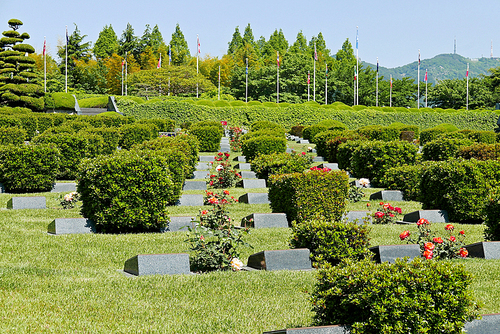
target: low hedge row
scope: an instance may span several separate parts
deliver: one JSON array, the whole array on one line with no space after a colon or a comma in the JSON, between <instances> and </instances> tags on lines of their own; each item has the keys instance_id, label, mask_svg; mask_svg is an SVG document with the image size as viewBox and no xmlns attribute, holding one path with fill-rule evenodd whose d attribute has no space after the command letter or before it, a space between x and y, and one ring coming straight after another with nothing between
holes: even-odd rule
<instances>
[{"instance_id":1,"label":"low hedge row","mask_svg":"<svg viewBox=\"0 0 500 334\"><path fill-rule=\"evenodd\" d=\"M285 212L289 222L296 221L299 223L309 220L318 218L333 221L340 221L345 211L348 193L348 177L346 173L342 171L332 171L311 170L300 173L296 173L271 175L268 180L270 206L273 212Z\"/></svg>"},{"instance_id":2,"label":"low hedge row","mask_svg":"<svg viewBox=\"0 0 500 334\"><path fill-rule=\"evenodd\" d=\"M199 147L200 150L206 152L216 152L219 150L221 138L222 138L224 134L224 130L222 126L219 122L213 121L203 121L192 124L189 128L189 133L197 138L200 146Z\"/></svg>"},{"instance_id":3,"label":"low hedge row","mask_svg":"<svg viewBox=\"0 0 500 334\"><path fill-rule=\"evenodd\" d=\"M250 162L259 155L263 155L275 153L284 153L286 150L286 139L284 129L279 125L275 123L264 121L263 121L252 124L254 131L250 131L242 136L241 137L241 145L242 153L246 158Z\"/></svg>"},{"instance_id":4,"label":"low hedge row","mask_svg":"<svg viewBox=\"0 0 500 334\"><path fill-rule=\"evenodd\" d=\"M261 154L252 160L251 168L256 174L259 179L264 179L267 181L270 175L279 174L285 174L297 172L301 172L310 167L312 162L310 158L302 154L290 153L275 153L277 152L269 154Z\"/></svg>"}]
</instances>

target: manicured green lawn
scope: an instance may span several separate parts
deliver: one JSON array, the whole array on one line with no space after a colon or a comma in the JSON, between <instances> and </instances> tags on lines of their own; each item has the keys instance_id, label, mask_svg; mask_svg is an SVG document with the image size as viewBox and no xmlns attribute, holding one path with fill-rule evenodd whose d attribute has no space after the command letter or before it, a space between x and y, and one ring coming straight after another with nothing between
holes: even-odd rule
<instances>
[{"instance_id":1,"label":"manicured green lawn","mask_svg":"<svg viewBox=\"0 0 500 334\"><path fill-rule=\"evenodd\" d=\"M128 277L122 273L124 262L131 257L138 254L186 252L185 232L146 234L106 235L98 234L70 235L47 235L47 226L54 218L79 217L78 208L64 211L58 202L59 193L30 194L46 196L48 210L6 210L6 203L12 194L0 194L0 332L23 333L45 332L52 333L258 333L271 330L310 325L312 316L307 296L314 284L314 272L219 272L200 275L189 275ZM474 276L473 293L484 306L482 314L500 312L500 292L498 288L500 281L500 260L467 259L454 261L464 265ZM290 229L256 229L246 237L253 248L242 249L241 259L245 262L250 254L264 250L285 249L289 247ZM405 228L416 232L416 226L396 225L371 225L371 245L402 243L398 236ZM246 215L256 212L271 212L268 205L236 204L230 208L232 218L238 222ZM468 244L483 240L483 225L456 225L456 230L466 230ZM201 207L171 207L170 215L196 215ZM404 213L420 209L420 203L412 202L390 203L401 207ZM349 210L366 210L367 197L363 201L349 205ZM230 193L237 198L248 190L233 188ZM444 224L433 224L437 230L444 231ZM376 210L379 201L371 201L371 209ZM267 189L252 189L253 193ZM377 189L369 189L366 196Z\"/></svg>"}]
</instances>

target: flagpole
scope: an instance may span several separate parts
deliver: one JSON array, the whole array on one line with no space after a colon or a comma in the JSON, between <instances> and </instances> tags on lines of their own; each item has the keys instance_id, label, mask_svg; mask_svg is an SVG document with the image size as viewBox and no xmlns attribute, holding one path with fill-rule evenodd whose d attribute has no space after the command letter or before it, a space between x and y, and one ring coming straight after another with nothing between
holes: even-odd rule
<instances>
[{"instance_id":1,"label":"flagpole","mask_svg":"<svg viewBox=\"0 0 500 334\"><path fill-rule=\"evenodd\" d=\"M354 73L353 90L353 105L356 105L356 67L354 67Z\"/></svg>"},{"instance_id":2,"label":"flagpole","mask_svg":"<svg viewBox=\"0 0 500 334\"><path fill-rule=\"evenodd\" d=\"M218 83L218 100L220 100L220 73L221 67L219 64L219 68Z\"/></svg>"},{"instance_id":3,"label":"flagpole","mask_svg":"<svg viewBox=\"0 0 500 334\"><path fill-rule=\"evenodd\" d=\"M392 107L392 75L390 75L390 107Z\"/></svg>"},{"instance_id":4,"label":"flagpole","mask_svg":"<svg viewBox=\"0 0 500 334\"><path fill-rule=\"evenodd\" d=\"M279 51L277 51L277 103L279 103Z\"/></svg>"},{"instance_id":5,"label":"flagpole","mask_svg":"<svg viewBox=\"0 0 500 334\"><path fill-rule=\"evenodd\" d=\"M357 29L356 36L356 75L359 76L359 62L358 43L358 26L355 28ZM356 77L356 105L360 104L359 103L359 79L360 78Z\"/></svg>"},{"instance_id":6,"label":"flagpole","mask_svg":"<svg viewBox=\"0 0 500 334\"><path fill-rule=\"evenodd\" d=\"M328 73L328 68L327 63L325 63L326 67L325 78L325 105L329 104L327 102L327 89Z\"/></svg>"},{"instance_id":7,"label":"flagpole","mask_svg":"<svg viewBox=\"0 0 500 334\"><path fill-rule=\"evenodd\" d=\"M419 48L418 59L418 65L417 84L418 82L417 89L417 109L419 109L419 108L420 102L419 104L420 93L419 89L420 85L420 74L419 76L420 70L420 50Z\"/></svg>"},{"instance_id":8,"label":"flagpole","mask_svg":"<svg viewBox=\"0 0 500 334\"><path fill-rule=\"evenodd\" d=\"M308 71L308 81L307 79L308 87L308 101L310 101L310 71Z\"/></svg>"},{"instance_id":9,"label":"flagpole","mask_svg":"<svg viewBox=\"0 0 500 334\"><path fill-rule=\"evenodd\" d=\"M126 50L125 61L125 96L127 96L127 79L128 65L128 61L127 52Z\"/></svg>"},{"instance_id":10,"label":"flagpole","mask_svg":"<svg viewBox=\"0 0 500 334\"><path fill-rule=\"evenodd\" d=\"M171 47L169 44L168 48L169 46L169 69L168 86L168 96L170 96L170 73L171 57Z\"/></svg>"},{"instance_id":11,"label":"flagpole","mask_svg":"<svg viewBox=\"0 0 500 334\"><path fill-rule=\"evenodd\" d=\"M377 59L377 63L376 80L376 107L378 107L378 87L379 71L379 65L378 56Z\"/></svg>"},{"instance_id":12,"label":"flagpole","mask_svg":"<svg viewBox=\"0 0 500 334\"><path fill-rule=\"evenodd\" d=\"M248 94L248 58L246 58L246 82L245 99L246 104L248 101L247 102Z\"/></svg>"},{"instance_id":13,"label":"flagpole","mask_svg":"<svg viewBox=\"0 0 500 334\"><path fill-rule=\"evenodd\" d=\"M317 59L316 52L316 43L314 43L314 64L313 81L313 101L315 101L315 85L316 79L315 81L316 67L316 57Z\"/></svg>"},{"instance_id":14,"label":"flagpole","mask_svg":"<svg viewBox=\"0 0 500 334\"><path fill-rule=\"evenodd\" d=\"M199 69L198 67L199 53L200 49L198 48L200 47L199 40L199 36L197 33L197 87L196 96L198 99L198 91L199 87L198 82L198 73Z\"/></svg>"},{"instance_id":15,"label":"flagpole","mask_svg":"<svg viewBox=\"0 0 500 334\"><path fill-rule=\"evenodd\" d=\"M428 100L427 98L428 96L428 86L427 69L426 70L425 78L426 90L425 104L425 108L429 107L428 106L428 102L427 104Z\"/></svg>"},{"instance_id":16,"label":"flagpole","mask_svg":"<svg viewBox=\"0 0 500 334\"><path fill-rule=\"evenodd\" d=\"M44 68L44 92L46 92L46 38L44 35L44 45L43 52Z\"/></svg>"},{"instance_id":17,"label":"flagpole","mask_svg":"<svg viewBox=\"0 0 500 334\"><path fill-rule=\"evenodd\" d=\"M123 59L121 66L121 77L122 81L121 79L122 86L121 89L122 87L121 94L123 97L124 93L124 76L123 78L124 72L124 61Z\"/></svg>"},{"instance_id":18,"label":"flagpole","mask_svg":"<svg viewBox=\"0 0 500 334\"><path fill-rule=\"evenodd\" d=\"M467 63L467 70L466 74L467 84L467 89L466 106L466 110L468 110L469 98L469 74L468 76L469 72L469 63Z\"/></svg>"},{"instance_id":19,"label":"flagpole","mask_svg":"<svg viewBox=\"0 0 500 334\"><path fill-rule=\"evenodd\" d=\"M66 27L66 42L65 59L65 91L67 94L67 67L68 49L68 35L67 24Z\"/></svg>"},{"instance_id":20,"label":"flagpole","mask_svg":"<svg viewBox=\"0 0 500 334\"><path fill-rule=\"evenodd\" d=\"M161 69L161 52L160 55L159 60L157 65L157 69ZM160 79L159 90L159 96L161 96L161 81Z\"/></svg>"}]
</instances>

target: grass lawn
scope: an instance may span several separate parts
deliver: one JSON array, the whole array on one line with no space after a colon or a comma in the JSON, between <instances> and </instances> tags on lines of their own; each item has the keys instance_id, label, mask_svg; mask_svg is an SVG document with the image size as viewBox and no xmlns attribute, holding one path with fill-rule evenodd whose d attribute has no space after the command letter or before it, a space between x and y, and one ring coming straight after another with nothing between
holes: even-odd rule
<instances>
[{"instance_id":1,"label":"grass lawn","mask_svg":"<svg viewBox=\"0 0 500 334\"><path fill-rule=\"evenodd\" d=\"M151 276L127 277L121 272L126 259L138 254L186 252L185 232L113 235L92 234L55 236L47 234L47 226L55 218L80 217L78 208L64 211L57 201L60 194L43 193L18 195L23 196L41 195L47 197L47 210L6 210L6 202L15 195L0 193L0 304L0 332L23 333L131 333L257 333L289 327L308 326L313 318L307 297L315 282L314 272L292 272L288 271L270 272L219 272L200 275ZM500 282L500 260L467 259L454 261L464 265L474 276L473 293L483 305L482 314L500 312L500 291L496 288ZM250 254L264 250L287 249L290 236L290 229L256 229L246 237L254 249L242 249L241 259L245 262ZM402 243L398 236L405 228L416 232L416 226L389 225L371 225L371 245ZM230 208L232 218L239 222L246 215L257 212L271 212L268 205L236 204ZM466 243L483 241L483 225L456 225L456 229L464 229L467 235ZM196 215L202 207L172 207L169 211L171 215ZM401 207L404 213L420 209L420 202L398 202L390 204ZM349 205L348 210L366 210L366 200ZM231 195L238 197L248 191L240 188L232 188ZM433 224L434 229L444 232L444 224ZM367 189L366 196L380 189ZM373 211L378 205L378 201L371 201ZM253 193L267 189L251 189ZM204 193L202 190L188 193Z\"/></svg>"}]
</instances>

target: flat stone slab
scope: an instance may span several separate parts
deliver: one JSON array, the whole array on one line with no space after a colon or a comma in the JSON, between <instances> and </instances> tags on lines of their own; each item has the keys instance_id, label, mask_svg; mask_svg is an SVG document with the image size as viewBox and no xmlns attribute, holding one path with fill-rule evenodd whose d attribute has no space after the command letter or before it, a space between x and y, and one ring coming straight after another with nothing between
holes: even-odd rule
<instances>
[{"instance_id":1,"label":"flat stone slab","mask_svg":"<svg viewBox=\"0 0 500 334\"><path fill-rule=\"evenodd\" d=\"M64 234L78 234L95 233L96 231L95 226L91 220L86 218L55 218L48 226L48 233L53 234L59 235Z\"/></svg>"},{"instance_id":2,"label":"flat stone slab","mask_svg":"<svg viewBox=\"0 0 500 334\"><path fill-rule=\"evenodd\" d=\"M246 162L246 157L244 156L238 156L234 158L233 161L242 162Z\"/></svg>"},{"instance_id":3,"label":"flat stone slab","mask_svg":"<svg viewBox=\"0 0 500 334\"><path fill-rule=\"evenodd\" d=\"M241 203L252 204L270 204L270 202L268 198L268 193L247 193L239 197L238 201Z\"/></svg>"},{"instance_id":4,"label":"flat stone slab","mask_svg":"<svg viewBox=\"0 0 500 334\"><path fill-rule=\"evenodd\" d=\"M244 170L251 170L251 164L249 163L239 163L235 165L236 170L237 169Z\"/></svg>"},{"instance_id":5,"label":"flat stone slab","mask_svg":"<svg viewBox=\"0 0 500 334\"><path fill-rule=\"evenodd\" d=\"M464 328L467 334L485 334L500 333L500 314L499 313L495 314L490 314L482 315L482 319L477 319L472 321L465 324Z\"/></svg>"},{"instance_id":6,"label":"flat stone slab","mask_svg":"<svg viewBox=\"0 0 500 334\"><path fill-rule=\"evenodd\" d=\"M206 181L185 181L183 186L183 190L207 190L207 186Z\"/></svg>"},{"instance_id":7,"label":"flat stone slab","mask_svg":"<svg viewBox=\"0 0 500 334\"><path fill-rule=\"evenodd\" d=\"M328 167L326 168L328 168L332 170L339 170L338 163L323 163L318 166L320 168Z\"/></svg>"},{"instance_id":8,"label":"flat stone slab","mask_svg":"<svg viewBox=\"0 0 500 334\"><path fill-rule=\"evenodd\" d=\"M403 221L408 222L414 222L416 223L419 219L423 218L427 220L432 223L449 223L448 214L446 210L418 210L420 211L415 211L404 215Z\"/></svg>"},{"instance_id":9,"label":"flat stone slab","mask_svg":"<svg viewBox=\"0 0 500 334\"><path fill-rule=\"evenodd\" d=\"M199 161L203 162L203 161L207 162L214 161L214 157L212 156L199 156Z\"/></svg>"},{"instance_id":10,"label":"flat stone slab","mask_svg":"<svg viewBox=\"0 0 500 334\"><path fill-rule=\"evenodd\" d=\"M160 275L186 274L190 274L190 268L189 255L186 253L175 253L171 254L143 254L137 255L125 261L124 270L126 272L138 276L159 274Z\"/></svg>"},{"instance_id":11,"label":"flat stone slab","mask_svg":"<svg viewBox=\"0 0 500 334\"><path fill-rule=\"evenodd\" d=\"M286 153L292 153L294 150L290 148L287 148L286 151Z\"/></svg>"},{"instance_id":12,"label":"flat stone slab","mask_svg":"<svg viewBox=\"0 0 500 334\"><path fill-rule=\"evenodd\" d=\"M257 177L255 172L251 171L241 171L240 174L241 175L243 179L256 179Z\"/></svg>"},{"instance_id":13,"label":"flat stone slab","mask_svg":"<svg viewBox=\"0 0 500 334\"><path fill-rule=\"evenodd\" d=\"M295 138L295 142L297 142L297 143L301 141L302 139L303 141L303 138L297 137Z\"/></svg>"},{"instance_id":14,"label":"flat stone slab","mask_svg":"<svg viewBox=\"0 0 500 334\"><path fill-rule=\"evenodd\" d=\"M270 271L281 270L307 270L312 269L309 249L303 248L299 249L275 250L268 250L253 254L249 256L247 264L248 267L260 270L266 270Z\"/></svg>"},{"instance_id":15,"label":"flat stone slab","mask_svg":"<svg viewBox=\"0 0 500 334\"><path fill-rule=\"evenodd\" d=\"M309 144L310 143L309 140L305 139L301 139L303 140L299 140L298 143L301 144Z\"/></svg>"},{"instance_id":16,"label":"flat stone slab","mask_svg":"<svg viewBox=\"0 0 500 334\"><path fill-rule=\"evenodd\" d=\"M263 332L263 334L344 334L349 333L345 327L338 325L333 325L329 326L306 327L286 329L270 331Z\"/></svg>"},{"instance_id":17,"label":"flat stone slab","mask_svg":"<svg viewBox=\"0 0 500 334\"><path fill-rule=\"evenodd\" d=\"M226 147L226 146L223 147L221 146L218 152L230 152L230 147Z\"/></svg>"},{"instance_id":18,"label":"flat stone slab","mask_svg":"<svg viewBox=\"0 0 500 334\"><path fill-rule=\"evenodd\" d=\"M264 179L241 179L242 187L246 189L259 188L266 188L266 180Z\"/></svg>"},{"instance_id":19,"label":"flat stone slab","mask_svg":"<svg viewBox=\"0 0 500 334\"><path fill-rule=\"evenodd\" d=\"M241 224L242 227L265 228L289 228L287 218L285 213L254 213L249 215L242 219Z\"/></svg>"},{"instance_id":20,"label":"flat stone slab","mask_svg":"<svg viewBox=\"0 0 500 334\"><path fill-rule=\"evenodd\" d=\"M480 242L464 246L469 251L469 257L481 258L488 259L500 259L500 242L496 241L492 241L488 242Z\"/></svg>"},{"instance_id":21,"label":"flat stone slab","mask_svg":"<svg viewBox=\"0 0 500 334\"><path fill-rule=\"evenodd\" d=\"M359 188L371 188L371 184L369 182L367 186L362 185L360 182L360 180L355 180L350 182L350 185L352 185ZM368 178L367 180L369 181Z\"/></svg>"},{"instance_id":22,"label":"flat stone slab","mask_svg":"<svg viewBox=\"0 0 500 334\"><path fill-rule=\"evenodd\" d=\"M182 194L176 205L179 206L203 206L203 195L199 194Z\"/></svg>"},{"instance_id":23,"label":"flat stone slab","mask_svg":"<svg viewBox=\"0 0 500 334\"><path fill-rule=\"evenodd\" d=\"M191 179L204 179L208 177L210 175L208 171L194 171L193 176L192 175Z\"/></svg>"},{"instance_id":24,"label":"flat stone slab","mask_svg":"<svg viewBox=\"0 0 500 334\"><path fill-rule=\"evenodd\" d=\"M372 223L373 218L370 212L371 211L350 211L345 214L345 216L348 222L355 222L360 225L364 224L364 219L368 219L368 223Z\"/></svg>"},{"instance_id":25,"label":"flat stone slab","mask_svg":"<svg viewBox=\"0 0 500 334\"><path fill-rule=\"evenodd\" d=\"M77 191L76 184L77 183L55 183L51 191L52 192L75 192Z\"/></svg>"},{"instance_id":26,"label":"flat stone slab","mask_svg":"<svg viewBox=\"0 0 500 334\"><path fill-rule=\"evenodd\" d=\"M187 232L188 231L187 227L193 227L193 223L192 222L194 217L188 216L170 216L170 220L168 226L160 232L170 232L183 231Z\"/></svg>"},{"instance_id":27,"label":"flat stone slab","mask_svg":"<svg viewBox=\"0 0 500 334\"><path fill-rule=\"evenodd\" d=\"M408 244L406 245L382 245L371 247L368 249L374 253L375 253L374 260L378 263L387 262L391 263L395 263L395 260L399 258L409 257L409 260L412 260L413 258L420 257L420 246L417 244Z\"/></svg>"},{"instance_id":28,"label":"flat stone slab","mask_svg":"<svg viewBox=\"0 0 500 334\"><path fill-rule=\"evenodd\" d=\"M196 170L200 171L204 171L209 170L209 164L207 163L199 162L196 166Z\"/></svg>"},{"instance_id":29,"label":"flat stone slab","mask_svg":"<svg viewBox=\"0 0 500 334\"><path fill-rule=\"evenodd\" d=\"M403 201L403 195L401 191L397 190L384 190L377 192L370 195L370 200L375 200L394 201Z\"/></svg>"},{"instance_id":30,"label":"flat stone slab","mask_svg":"<svg viewBox=\"0 0 500 334\"><path fill-rule=\"evenodd\" d=\"M7 208L10 209L46 209L46 198L42 196L39 196L35 197L12 197L7 203Z\"/></svg>"},{"instance_id":31,"label":"flat stone slab","mask_svg":"<svg viewBox=\"0 0 500 334\"><path fill-rule=\"evenodd\" d=\"M326 160L321 156L317 156L313 158L313 162L323 162Z\"/></svg>"}]
</instances>

